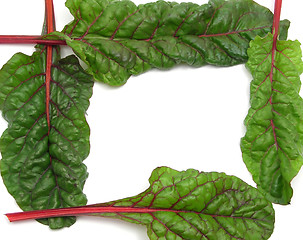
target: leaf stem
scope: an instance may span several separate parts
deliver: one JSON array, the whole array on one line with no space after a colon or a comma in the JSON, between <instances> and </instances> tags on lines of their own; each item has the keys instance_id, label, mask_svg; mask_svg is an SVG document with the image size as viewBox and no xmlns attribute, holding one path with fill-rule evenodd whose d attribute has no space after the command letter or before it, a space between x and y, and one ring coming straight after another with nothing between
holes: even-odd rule
<instances>
[{"instance_id":1,"label":"leaf stem","mask_svg":"<svg viewBox=\"0 0 303 240\"><path fill-rule=\"evenodd\" d=\"M46 16L46 22L47 32L48 34L54 31L55 29L55 25L54 27L55 22L54 17L54 13L53 0L45 0Z\"/></svg>"},{"instance_id":2,"label":"leaf stem","mask_svg":"<svg viewBox=\"0 0 303 240\"><path fill-rule=\"evenodd\" d=\"M50 90L51 74L51 70L53 54L53 46L49 45L47 47L46 67L46 74L45 72L46 78L45 82L46 86L46 112L48 127L48 135L50 132L51 125L50 122ZM46 23L47 33L48 34L52 33L53 32L55 28L54 23L55 25L54 16L54 12L53 1L51 0L45 0Z\"/></svg>"},{"instance_id":3,"label":"leaf stem","mask_svg":"<svg viewBox=\"0 0 303 240\"><path fill-rule=\"evenodd\" d=\"M269 77L271 84L273 86L274 76L275 60L277 47L277 43L279 31L280 16L281 14L282 0L276 0L275 3L274 16L273 23L273 27L272 31L273 35L273 43L271 55L271 69ZM278 139L277 138L276 127L273 119L271 119L270 122L274 137L274 139L277 150L279 149ZM269 102L271 105L272 107L272 95L269 100ZM272 91L273 91L273 87L272 87Z\"/></svg>"},{"instance_id":4,"label":"leaf stem","mask_svg":"<svg viewBox=\"0 0 303 240\"><path fill-rule=\"evenodd\" d=\"M66 45L66 42L63 40L54 40L44 39L44 37L39 35L0 35L0 44L34 44L53 45Z\"/></svg>"},{"instance_id":5,"label":"leaf stem","mask_svg":"<svg viewBox=\"0 0 303 240\"><path fill-rule=\"evenodd\" d=\"M39 210L24 212L13 213L5 214L8 218L10 222L12 222L33 219L37 219L55 217L71 216L84 215L90 215L98 213L150 213L162 211L171 211L173 210L163 209L138 208L130 207L112 207L92 205L87 205L89 206L77 207L67 208L55 209ZM176 210L173 212L177 212Z\"/></svg>"},{"instance_id":6,"label":"leaf stem","mask_svg":"<svg viewBox=\"0 0 303 240\"><path fill-rule=\"evenodd\" d=\"M276 38L277 40L279 31L280 18L282 5L282 0L276 0L275 3L274 16L273 23L273 27L272 32L274 36L274 40Z\"/></svg>"}]
</instances>

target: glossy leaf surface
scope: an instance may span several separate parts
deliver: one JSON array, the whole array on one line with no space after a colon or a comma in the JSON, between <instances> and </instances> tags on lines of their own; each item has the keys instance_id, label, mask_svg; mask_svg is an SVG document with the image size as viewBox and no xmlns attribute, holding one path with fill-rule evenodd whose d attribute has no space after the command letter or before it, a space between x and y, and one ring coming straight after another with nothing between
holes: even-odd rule
<instances>
[{"instance_id":1,"label":"glossy leaf surface","mask_svg":"<svg viewBox=\"0 0 303 240\"><path fill-rule=\"evenodd\" d=\"M252 42L248 51L249 59L247 63L247 67L252 74L253 78L251 85L251 107L245 120L247 131L241 142L241 146L244 161L247 167L252 174L254 181L258 184L258 188L262 190L271 201L282 204L289 204L292 196L292 189L290 185L291 180L295 177L303 163L302 152L303 154L303 101L299 94L300 86L301 88L300 75L303 70L302 55L299 41L278 41L275 45L271 34L265 38L258 37Z\"/></svg>"},{"instance_id":2,"label":"glossy leaf surface","mask_svg":"<svg viewBox=\"0 0 303 240\"><path fill-rule=\"evenodd\" d=\"M273 231L274 221L274 211L271 203L257 190L236 177L214 172L206 173L191 169L180 172L166 167L162 167L154 170L150 179L150 187L144 192L136 196L112 202L71 208L55 209L5 214L10 221L18 221L22 220L75 215L87 215L117 218L133 223L146 225L148 230L148 235L151 240L161 239L164 240L175 239L198 240L202 239L211 240L239 239L248 240L259 240L268 239Z\"/></svg>"},{"instance_id":3,"label":"glossy leaf surface","mask_svg":"<svg viewBox=\"0 0 303 240\"><path fill-rule=\"evenodd\" d=\"M0 163L3 180L8 190L23 210L54 208L85 205L87 201L82 191L87 175L86 167L82 162L87 156L89 152L89 137L90 131L85 118L85 113L89 105L89 99L92 94L93 83L90 76L83 71L76 57L72 56L60 60L55 51L51 65L50 96L46 90L46 48L37 50L31 57L20 53L15 54L3 67L0 72L0 109L9 126L0 138L0 147L2 158ZM51 228L59 228L73 224L75 217L43 220L42 222L50 225ZM48 124L48 116L50 121Z\"/></svg>"},{"instance_id":4,"label":"glossy leaf surface","mask_svg":"<svg viewBox=\"0 0 303 240\"><path fill-rule=\"evenodd\" d=\"M122 208L119 212L115 213L102 214L98 213L93 215L117 218L134 223L146 225L148 229L148 235L152 240L161 239L185 239L190 240L205 239L214 240L237 239L254 240L268 239L273 230L274 224L274 211L270 202L256 189L250 186L238 178L233 176L229 176L222 173L206 173L191 169L181 172L165 167L155 169L150 179L150 186L145 192L133 197L105 204L95 205L93 206L111 207L113 212L116 209ZM123 208L128 208L131 212L123 211Z\"/></svg>"},{"instance_id":5,"label":"glossy leaf surface","mask_svg":"<svg viewBox=\"0 0 303 240\"><path fill-rule=\"evenodd\" d=\"M67 43L74 51L88 66L87 71L93 75L95 79L112 85L120 85L125 83L130 76L142 73L152 68L168 69L178 64L186 64L197 67L209 64L220 66L229 66L247 62L247 50L250 40L254 39L256 35L264 36L271 31L273 15L268 9L261 6L250 0L212 0L208 3L200 6L192 3L177 3L160 1L137 6L130 1L104 0L68 0L66 4L75 19L70 24L66 26L62 33L55 33L60 37L65 39ZM281 25L281 36L286 37L289 22L285 21Z\"/></svg>"}]
</instances>

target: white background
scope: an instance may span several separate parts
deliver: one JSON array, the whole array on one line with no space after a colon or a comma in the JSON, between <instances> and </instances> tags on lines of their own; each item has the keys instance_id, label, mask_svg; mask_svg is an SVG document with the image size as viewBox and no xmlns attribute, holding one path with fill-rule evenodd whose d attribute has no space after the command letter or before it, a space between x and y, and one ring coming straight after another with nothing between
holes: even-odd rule
<instances>
[{"instance_id":1,"label":"white background","mask_svg":"<svg viewBox=\"0 0 303 240\"><path fill-rule=\"evenodd\" d=\"M84 189L90 204L114 200L138 194L149 186L148 179L153 169L159 166L167 166L180 170L192 168L207 172L212 171L224 172L241 178L251 185L256 186L242 160L239 142L245 131L243 122L249 107L249 85L251 78L244 65L227 68L204 67L197 69L186 67L177 67L169 71L154 70L137 77L132 77L123 87L113 88L96 83L87 118L91 131L91 154L85 161L90 175ZM75 240L88 238L114 240L118 239L131 240L148 240L145 227L134 225L117 220L89 217L79 217L78 222L68 229L53 231L34 221L28 221L17 223L9 223L3 213L20 211L14 200L7 192L0 179L0 236L8 236L12 239L62 239L66 238ZM0 0L0 34L10 34L39 35L44 17L44 0ZM303 211L303 175L301 171L292 183L294 194L291 204L287 206L274 205L276 212L276 221L275 230L270 240L302 240L303 228L301 218ZM287 18L292 22L289 32L289 39L297 39L303 42L302 15L302 2L297 0L290 0L283 3L282 18ZM21 51L30 55L33 51L33 46L15 45L0 45L0 67L7 62L14 53ZM54 0L57 25L57 30L61 30L72 18L64 4L64 0ZM257 2L273 10L274 0L258 0ZM7 123L0 117L0 133L6 129ZM199 4L206 3L206 0L191 0ZM150 2L135 0L136 4ZM66 54L70 51L65 47L62 52Z\"/></svg>"}]
</instances>

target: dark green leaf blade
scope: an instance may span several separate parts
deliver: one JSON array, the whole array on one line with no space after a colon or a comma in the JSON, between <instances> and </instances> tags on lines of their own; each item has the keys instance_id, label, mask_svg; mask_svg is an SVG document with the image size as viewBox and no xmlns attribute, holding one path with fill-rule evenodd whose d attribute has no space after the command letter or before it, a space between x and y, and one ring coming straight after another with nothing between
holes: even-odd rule
<instances>
[{"instance_id":1,"label":"dark green leaf blade","mask_svg":"<svg viewBox=\"0 0 303 240\"><path fill-rule=\"evenodd\" d=\"M20 207L26 211L30 210L85 205L87 200L82 190L87 176L86 166L82 162L87 156L89 152L89 139L90 131L85 118L85 113L88 107L92 91L93 83L90 76L83 71L76 57L72 56L56 61L52 65L51 93L49 101L50 111L50 130L48 125L46 105L47 99L45 78L46 66L46 50L42 49L29 56L19 53L14 55L0 71L0 108L4 117L8 122L8 127L0 139L0 147L2 158L0 164L2 177L5 185ZM52 228L59 228L72 225L76 220L72 217L67 218L52 218L41 221ZM54 59L59 57L54 55Z\"/></svg>"},{"instance_id":2,"label":"dark green leaf blade","mask_svg":"<svg viewBox=\"0 0 303 240\"><path fill-rule=\"evenodd\" d=\"M120 85L125 83L130 76L140 74L152 68L167 69L179 64L188 64L195 67L199 67L208 64L220 66L229 66L246 62L249 43L256 35L265 36L271 30L273 15L268 9L261 6L250 0L212 0L208 3L200 6L192 3L175 3L160 1L137 6L130 1L102 0L69 0L65 3L75 18L70 24L66 26L62 33L55 33L60 37L65 39L67 43L74 51L88 66L87 71L94 76L95 80L104 82L113 85ZM282 35L286 36L288 21L281 28Z\"/></svg>"},{"instance_id":3,"label":"dark green leaf blade","mask_svg":"<svg viewBox=\"0 0 303 240\"><path fill-rule=\"evenodd\" d=\"M238 178L233 176L229 176L222 173L206 173L191 169L181 172L165 167L155 169L150 179L150 187L144 192L136 196L104 204L94 205L92 206L111 207L112 211L121 207L127 209L131 208L133 212L123 212L123 208L116 213L95 213L94 216L102 216L116 218L138 224L146 225L148 229L148 235L152 240L161 239L179 239L196 240L200 239L217 240L234 239L257 240L268 239L272 233L274 225L274 211L271 203L256 189L250 186Z\"/></svg>"},{"instance_id":4,"label":"dark green leaf blade","mask_svg":"<svg viewBox=\"0 0 303 240\"><path fill-rule=\"evenodd\" d=\"M296 176L303 163L302 153L303 147L303 101L299 94L301 85L300 76L303 70L303 63L301 59L302 55L299 41L278 41L276 48L273 45L273 37L270 33L266 38L257 37L252 43L248 51L249 57L247 68L251 71L253 78L251 85L251 107L245 120L247 131L241 142L241 147L244 161L259 189L263 191L270 200L276 203L283 204L289 204L292 196L292 189L290 185L291 180ZM274 52L274 58L271 57Z\"/></svg>"}]
</instances>

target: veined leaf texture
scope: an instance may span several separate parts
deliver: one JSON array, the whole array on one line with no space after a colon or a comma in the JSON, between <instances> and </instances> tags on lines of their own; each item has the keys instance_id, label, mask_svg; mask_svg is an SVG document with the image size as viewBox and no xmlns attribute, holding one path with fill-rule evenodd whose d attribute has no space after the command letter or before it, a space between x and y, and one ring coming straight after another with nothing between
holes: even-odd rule
<instances>
[{"instance_id":1,"label":"veined leaf texture","mask_svg":"<svg viewBox=\"0 0 303 240\"><path fill-rule=\"evenodd\" d=\"M301 85L300 76L303 71L302 55L299 41L278 41L275 45L273 41L273 37L270 33L266 38L257 37L252 43L248 51L249 59L246 66L252 74L253 78L250 91L251 97L251 107L245 120L247 131L241 142L244 162L253 176L254 181L258 184L259 189L263 191L270 200L276 203L285 204L289 204L293 193L290 183L293 178L297 175L303 163L302 153L303 149L303 101L299 94Z\"/></svg>"},{"instance_id":2,"label":"veined leaf texture","mask_svg":"<svg viewBox=\"0 0 303 240\"><path fill-rule=\"evenodd\" d=\"M93 75L95 79L112 85L123 85L130 76L140 74L152 68L168 69L178 64L186 64L197 67L209 64L220 66L229 66L246 62L249 43L256 35L263 36L272 30L273 15L268 9L257 4L251 0L210 0L208 4L201 5L190 3L179 3L160 1L136 6L133 2L126 0L121 1L113 0L68 0L66 4L75 19L65 27L62 33L55 34L65 39L67 43L74 51L87 65L87 71ZM281 23L281 37L285 38L287 34L288 20Z\"/></svg>"},{"instance_id":3,"label":"veined leaf texture","mask_svg":"<svg viewBox=\"0 0 303 240\"><path fill-rule=\"evenodd\" d=\"M150 186L146 191L136 196L106 203L73 208L56 209L6 214L11 221L45 217L77 215L88 215L115 218L137 224L146 225L148 235L151 240L165 239L192 240L228 240L232 239L259 240L264 240L269 238L273 230L274 224L274 211L271 202L266 199L258 190L250 186L238 178L233 176L229 176L223 173L212 172L208 173L202 172L192 169L180 172L166 167L161 167L154 170L149 180Z\"/></svg>"},{"instance_id":4,"label":"veined leaf texture","mask_svg":"<svg viewBox=\"0 0 303 240\"><path fill-rule=\"evenodd\" d=\"M66 26L62 33L55 33L66 40L68 44L87 65L88 72L94 76L95 80L114 85L124 84L130 76L140 74L152 68L167 69L179 64L187 64L197 67L209 64L220 66L229 66L246 62L249 57L246 52L250 41L258 35L264 36L271 31L273 13L250 0L213 0L202 6L190 3L175 4L162 1L137 6L129 1L97 0L68 0L67 5L76 19ZM89 129L84 117L92 91L92 83L89 76L83 71L74 57L59 60L58 55L53 58L50 103L51 127L48 126L45 105L46 98L45 89L45 50L39 50L31 57L18 53L5 65L0 74L0 109L10 125L1 138L0 147L2 154L1 166L3 179L9 191L16 199L21 208L26 210L86 205L86 198L82 191L87 175L86 168L82 162L89 154ZM239 238L250 239L246 229L254 229L256 233L251 239L267 239L272 230L273 221L272 217L264 216L265 212L272 215L269 210L263 211L258 219L251 217L229 218L226 222L222 216L210 219L210 223L217 233L207 233L212 237L220 237L224 239L231 235ZM299 157L301 137L296 135L295 142L298 151L289 153L296 158L288 164L276 165L270 170L268 161L264 168L270 172L272 178L261 179L259 185L257 173L253 172L254 178L261 189L273 191L275 201L283 204L289 201L291 194L289 183L297 172L302 163ZM159 222L149 218L156 216L149 214L133 220L148 225L150 238L154 239L165 230L163 226L155 227ZM69 227L74 221L73 217L44 220L53 228ZM285 39L288 25L287 20L281 27L281 37ZM277 136L278 124L271 125L274 140ZM178 240L178 233L164 233ZM249 169L250 163L243 150L246 163ZM112 217L127 219L127 217L116 214ZM234 221L234 225L225 225L228 220ZM156 217L164 221L167 218L160 216ZM277 197L281 188L283 193ZM243 138L242 148L246 144ZM282 151L278 151L277 155L282 155ZM301 129L300 124L294 128ZM190 226L192 230L197 226ZM280 167L285 169L284 174ZM118 201L113 204L123 203Z\"/></svg>"},{"instance_id":5,"label":"veined leaf texture","mask_svg":"<svg viewBox=\"0 0 303 240\"><path fill-rule=\"evenodd\" d=\"M85 113L89 105L89 99L92 94L93 83L90 76L83 71L76 57L70 56L60 60L55 50L51 70L50 97L46 92L46 48L38 49L31 57L20 53L15 54L3 67L0 72L0 108L4 117L8 123L8 127L0 139L0 147L2 158L0 165L2 177L5 185L20 207L24 210L30 210L85 205L87 200L82 191L87 175L86 166L81 162L89 155L89 139L90 131L85 118ZM50 225L51 228L59 228L73 224L75 217L44 220L42 222Z\"/></svg>"},{"instance_id":6,"label":"veined leaf texture","mask_svg":"<svg viewBox=\"0 0 303 240\"><path fill-rule=\"evenodd\" d=\"M274 222L274 211L270 202L256 189L250 186L238 178L233 176L229 176L223 173L206 173L191 169L180 172L166 167L162 167L154 170L150 178L150 187L144 192L136 196L105 204L95 205L93 206L109 206L114 208L131 208L137 212L123 212L107 214L93 214L96 215L117 218L133 223L146 225L148 230L148 235L151 240L164 239L177 239L196 240L200 239L219 240L236 239L255 240L268 239L273 230Z\"/></svg>"}]
</instances>

